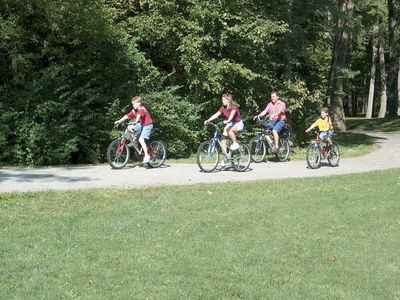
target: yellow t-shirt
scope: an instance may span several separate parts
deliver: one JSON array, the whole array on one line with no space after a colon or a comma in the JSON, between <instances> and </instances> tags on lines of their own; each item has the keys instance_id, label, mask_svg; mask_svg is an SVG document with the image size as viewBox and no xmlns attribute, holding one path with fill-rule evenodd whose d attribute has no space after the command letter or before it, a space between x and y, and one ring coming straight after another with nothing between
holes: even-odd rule
<instances>
[{"instance_id":1,"label":"yellow t-shirt","mask_svg":"<svg viewBox=\"0 0 400 300\"><path fill-rule=\"evenodd\" d=\"M325 117L325 119L320 118L316 121L314 122L312 126L314 127L318 127L319 132L320 131L323 131L332 130L333 128L331 120L329 117Z\"/></svg>"}]
</instances>

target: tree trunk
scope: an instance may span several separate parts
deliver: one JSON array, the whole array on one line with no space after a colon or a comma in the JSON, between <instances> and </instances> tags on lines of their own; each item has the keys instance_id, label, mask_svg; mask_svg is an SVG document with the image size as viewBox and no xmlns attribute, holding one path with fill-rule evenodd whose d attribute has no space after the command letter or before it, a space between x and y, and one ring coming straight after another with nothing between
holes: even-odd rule
<instances>
[{"instance_id":1,"label":"tree trunk","mask_svg":"<svg viewBox=\"0 0 400 300\"><path fill-rule=\"evenodd\" d=\"M331 110L334 114L335 118L334 119L335 126L338 131L345 131L346 129L344 118L345 118L343 106L343 99L344 91L343 93L344 79L341 70L346 67L347 53L350 40L350 31L351 23L354 7L354 0L341 0L339 6L339 12L337 18L337 24L334 48L331 71L332 85L330 88L330 92L329 96L331 104Z\"/></svg>"},{"instance_id":2,"label":"tree trunk","mask_svg":"<svg viewBox=\"0 0 400 300\"><path fill-rule=\"evenodd\" d=\"M347 102L347 115L352 116L353 114L353 96L351 93L348 97Z\"/></svg>"},{"instance_id":3,"label":"tree trunk","mask_svg":"<svg viewBox=\"0 0 400 300\"><path fill-rule=\"evenodd\" d=\"M379 18L378 16L373 27L371 39L372 39L372 57L370 73L370 77L369 90L367 106L366 118L368 119L372 118L374 103L375 80L376 70L376 65L378 50L378 38L377 34L379 29Z\"/></svg>"},{"instance_id":4,"label":"tree trunk","mask_svg":"<svg viewBox=\"0 0 400 300\"><path fill-rule=\"evenodd\" d=\"M355 117L357 116L358 110L358 94L355 94L352 98L352 116Z\"/></svg>"},{"instance_id":5,"label":"tree trunk","mask_svg":"<svg viewBox=\"0 0 400 300\"><path fill-rule=\"evenodd\" d=\"M383 39L381 37L379 45L379 61L380 65L381 83L381 91L380 104L380 108L378 116L378 118L384 118L386 114L387 102L387 81L386 83L387 77L385 65L385 60L383 43Z\"/></svg>"},{"instance_id":6,"label":"tree trunk","mask_svg":"<svg viewBox=\"0 0 400 300\"><path fill-rule=\"evenodd\" d=\"M400 115L400 59L399 57L398 72L398 82L397 86L398 96L398 110L397 114Z\"/></svg>"},{"instance_id":7,"label":"tree trunk","mask_svg":"<svg viewBox=\"0 0 400 300\"><path fill-rule=\"evenodd\" d=\"M398 106L399 106L398 99L397 81L398 73L398 61L396 53L396 41L395 34L396 20L396 16L394 10L393 0L388 0L388 15L389 27L388 31L389 35L389 67L390 65L388 76L388 108L389 116L393 117L397 116Z\"/></svg>"}]
</instances>

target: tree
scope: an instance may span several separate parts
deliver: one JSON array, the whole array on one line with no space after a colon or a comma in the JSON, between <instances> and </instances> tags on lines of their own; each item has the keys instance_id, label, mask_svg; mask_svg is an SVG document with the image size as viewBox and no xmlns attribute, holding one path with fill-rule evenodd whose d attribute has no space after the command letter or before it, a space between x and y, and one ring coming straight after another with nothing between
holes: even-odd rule
<instances>
[{"instance_id":1,"label":"tree","mask_svg":"<svg viewBox=\"0 0 400 300\"><path fill-rule=\"evenodd\" d=\"M344 94L344 76L343 72L346 67L346 63L350 38L350 32L354 6L354 0L339 0L339 10L336 22L336 33L333 51L333 55L331 71L331 76L330 99L331 106L335 117L335 125L338 131L345 131L346 129L344 118L343 98Z\"/></svg>"},{"instance_id":2,"label":"tree","mask_svg":"<svg viewBox=\"0 0 400 300\"><path fill-rule=\"evenodd\" d=\"M381 91L380 104L380 108L378 116L379 118L383 118L386 116L387 104L387 76L385 63L385 59L383 43L383 38L379 38L379 61L381 78L380 83L381 81Z\"/></svg>"},{"instance_id":3,"label":"tree","mask_svg":"<svg viewBox=\"0 0 400 300\"><path fill-rule=\"evenodd\" d=\"M375 81L376 71L376 65L378 53L378 39L379 23L379 17L376 17L376 20L374 25L373 28L371 36L372 42L371 40L372 48L372 57L371 64L370 77L369 92L368 96L367 107L366 118L371 118L373 114L374 102Z\"/></svg>"},{"instance_id":4,"label":"tree","mask_svg":"<svg viewBox=\"0 0 400 300\"><path fill-rule=\"evenodd\" d=\"M388 21L389 29L388 27L389 43L389 56L388 61L389 61L388 84L388 108L389 116L394 118L397 114L399 103L397 87L398 66L398 62L396 44L395 30L397 25L395 10L393 0L388 0Z\"/></svg>"}]
</instances>

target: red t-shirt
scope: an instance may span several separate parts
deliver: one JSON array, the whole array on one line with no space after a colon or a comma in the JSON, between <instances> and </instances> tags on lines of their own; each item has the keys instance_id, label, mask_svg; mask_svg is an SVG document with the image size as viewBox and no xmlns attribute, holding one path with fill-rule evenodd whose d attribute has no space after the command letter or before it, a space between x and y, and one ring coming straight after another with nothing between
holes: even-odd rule
<instances>
[{"instance_id":1,"label":"red t-shirt","mask_svg":"<svg viewBox=\"0 0 400 300\"><path fill-rule=\"evenodd\" d=\"M140 115L138 122L144 126L154 123L153 122L149 112L145 106L139 106L137 110L133 109L128 113L125 115L130 119L134 118L138 115Z\"/></svg>"},{"instance_id":2,"label":"red t-shirt","mask_svg":"<svg viewBox=\"0 0 400 300\"><path fill-rule=\"evenodd\" d=\"M231 108L227 108L223 104L219 110L220 114L221 112L225 118L226 119L228 119L232 111L235 111L235 113L231 121L233 122L237 122L241 121L240 111L237 105L232 105Z\"/></svg>"}]
</instances>

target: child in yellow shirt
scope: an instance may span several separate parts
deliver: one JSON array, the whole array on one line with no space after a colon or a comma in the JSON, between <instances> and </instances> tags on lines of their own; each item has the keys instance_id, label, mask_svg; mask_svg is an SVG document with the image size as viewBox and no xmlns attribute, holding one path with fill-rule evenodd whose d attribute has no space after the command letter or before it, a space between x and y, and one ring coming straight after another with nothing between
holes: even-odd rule
<instances>
[{"instance_id":1,"label":"child in yellow shirt","mask_svg":"<svg viewBox=\"0 0 400 300\"><path fill-rule=\"evenodd\" d=\"M328 108L324 107L321 110L321 117L312 124L306 131L307 132L316 127L317 127L320 132L320 138L323 142L325 139L330 146L332 143L331 137L333 136L333 131L334 133L332 122L330 117L329 116L329 112Z\"/></svg>"}]
</instances>

